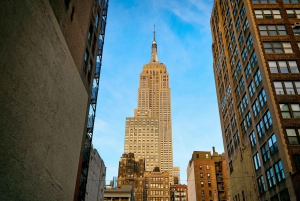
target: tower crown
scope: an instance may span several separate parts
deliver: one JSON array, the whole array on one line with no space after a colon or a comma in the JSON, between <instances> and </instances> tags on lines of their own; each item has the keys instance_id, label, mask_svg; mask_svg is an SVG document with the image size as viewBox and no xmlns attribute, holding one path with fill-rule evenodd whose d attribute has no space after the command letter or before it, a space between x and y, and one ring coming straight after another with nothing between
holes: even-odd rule
<instances>
[{"instance_id":1,"label":"tower crown","mask_svg":"<svg viewBox=\"0 0 300 201\"><path fill-rule=\"evenodd\" d=\"M154 26L153 37L152 46L151 57L150 62L158 62L157 47L157 45L155 37L155 24Z\"/></svg>"}]
</instances>

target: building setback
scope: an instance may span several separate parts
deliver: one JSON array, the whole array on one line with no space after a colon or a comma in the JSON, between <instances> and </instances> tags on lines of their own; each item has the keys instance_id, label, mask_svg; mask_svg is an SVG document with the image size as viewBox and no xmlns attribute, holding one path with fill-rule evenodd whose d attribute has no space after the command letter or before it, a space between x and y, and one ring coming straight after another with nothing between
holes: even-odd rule
<instances>
[{"instance_id":1,"label":"building setback","mask_svg":"<svg viewBox=\"0 0 300 201\"><path fill-rule=\"evenodd\" d=\"M211 26L213 42L212 46L214 62L214 72L223 137L227 163L230 171L230 193L234 200L240 199L251 200L300 200L300 117L300 76L299 72L300 58L300 26L300 5L298 0L236 0L224 1L215 1L211 17Z\"/></svg>"},{"instance_id":2,"label":"building setback","mask_svg":"<svg viewBox=\"0 0 300 201\"><path fill-rule=\"evenodd\" d=\"M87 169L86 163L82 166L82 162L89 161L90 150L86 150L88 155L84 157L84 145L88 144L90 148L93 129L93 118L95 113L97 89L100 73L107 9L107 0L65 1L61 0L43 1L0 1L0 19L1 29L0 36L1 50L0 109L1 113L0 118L1 141L0 146L0 175L2 181L0 185L0 200L77 200L79 191L81 172ZM82 177L86 184L87 174ZM85 187L81 198L85 196Z\"/></svg>"},{"instance_id":3,"label":"building setback","mask_svg":"<svg viewBox=\"0 0 300 201\"><path fill-rule=\"evenodd\" d=\"M172 134L171 119L171 106L169 82L169 76L165 65L158 60L157 49L157 45L155 37L155 30L152 43L152 50L150 62L144 66L141 74L140 75L140 85L138 91L138 107L135 109L133 118L126 118L124 149L124 153L134 153L136 158L145 158L146 167L146 171L152 171L155 167L159 167L163 172L168 171L170 176L170 182L173 182L172 170L173 166Z\"/></svg>"},{"instance_id":4,"label":"building setback","mask_svg":"<svg viewBox=\"0 0 300 201\"><path fill-rule=\"evenodd\" d=\"M229 190L227 168L225 158L225 154L219 155L217 152L216 153L213 146L213 152L212 156L211 153L206 151L194 151L191 159L189 162L187 169L187 179L188 197L187 195L189 201L207 201L216 200L223 201L228 200L229 196Z\"/></svg>"}]
</instances>

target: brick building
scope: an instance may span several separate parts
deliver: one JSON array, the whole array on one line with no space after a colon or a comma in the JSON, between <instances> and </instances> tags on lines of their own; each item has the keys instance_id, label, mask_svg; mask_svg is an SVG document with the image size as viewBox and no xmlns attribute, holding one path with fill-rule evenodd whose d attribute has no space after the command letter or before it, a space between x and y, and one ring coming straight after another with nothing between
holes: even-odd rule
<instances>
[{"instance_id":1,"label":"brick building","mask_svg":"<svg viewBox=\"0 0 300 201\"><path fill-rule=\"evenodd\" d=\"M300 2L296 0L226 0L214 2L211 18L211 25L213 42L212 46L214 61L214 73L218 99L222 130L227 163L230 171L230 195L235 200L269 200L273 201L282 200L300 200L300 171L300 121L299 117L300 105L300 76L299 71L300 59L300 38L299 34L300 10Z\"/></svg>"},{"instance_id":2,"label":"brick building","mask_svg":"<svg viewBox=\"0 0 300 201\"><path fill-rule=\"evenodd\" d=\"M188 197L187 195L189 201L207 201L218 200L223 201L228 200L229 191L226 161L225 160L225 154L220 155L213 149L213 155L209 152L205 151L194 151L191 159L189 162L187 169L187 179Z\"/></svg>"}]
</instances>

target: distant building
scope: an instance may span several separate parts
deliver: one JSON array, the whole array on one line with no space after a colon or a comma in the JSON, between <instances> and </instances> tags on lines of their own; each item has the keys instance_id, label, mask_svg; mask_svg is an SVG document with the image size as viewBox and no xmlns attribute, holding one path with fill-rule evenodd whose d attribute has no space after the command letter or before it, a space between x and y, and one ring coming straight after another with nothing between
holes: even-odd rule
<instances>
[{"instance_id":1,"label":"distant building","mask_svg":"<svg viewBox=\"0 0 300 201\"><path fill-rule=\"evenodd\" d=\"M170 182L173 183L173 178L172 174L173 162L172 135L171 112L171 100L169 84L169 75L166 66L158 60L157 47L155 36L155 29L154 32L151 50L150 62L143 66L140 76L140 85L138 91L138 106L134 111L134 117L126 118L124 149L124 153L134 153L136 158L145 159L146 171L152 171L155 167L159 167L163 172L168 171L170 176Z\"/></svg>"},{"instance_id":2,"label":"distant building","mask_svg":"<svg viewBox=\"0 0 300 201\"><path fill-rule=\"evenodd\" d=\"M133 191L133 186L131 185L124 185L120 188L107 188L104 192L104 201L136 201L134 200Z\"/></svg>"},{"instance_id":3,"label":"distant building","mask_svg":"<svg viewBox=\"0 0 300 201\"><path fill-rule=\"evenodd\" d=\"M139 159L134 157L134 153L129 153L127 154L123 154L121 158L120 157L118 176L118 183L117 187L120 188L124 185L129 185L129 184L133 186L133 190L134 196L135 201L143 201L143 199L145 191L144 174L145 168L145 163L144 159Z\"/></svg>"},{"instance_id":4,"label":"distant building","mask_svg":"<svg viewBox=\"0 0 300 201\"><path fill-rule=\"evenodd\" d=\"M176 184L180 184L181 183L180 180L180 167L173 167L173 182L176 186Z\"/></svg>"},{"instance_id":5,"label":"distant building","mask_svg":"<svg viewBox=\"0 0 300 201\"><path fill-rule=\"evenodd\" d=\"M161 172L157 166L153 171L148 171L144 173L146 194L145 193L144 200L151 201L170 201L170 186L169 173L167 172Z\"/></svg>"},{"instance_id":6,"label":"distant building","mask_svg":"<svg viewBox=\"0 0 300 201\"><path fill-rule=\"evenodd\" d=\"M104 196L105 183L106 173L106 168L104 162L101 158L97 150L93 149L94 150L91 150L89 166L89 171L87 185L86 190L85 201L102 201Z\"/></svg>"},{"instance_id":7,"label":"distant building","mask_svg":"<svg viewBox=\"0 0 300 201\"><path fill-rule=\"evenodd\" d=\"M187 186L188 185L178 184L176 185L171 185L170 189L171 201L188 201Z\"/></svg>"},{"instance_id":8,"label":"distant building","mask_svg":"<svg viewBox=\"0 0 300 201\"><path fill-rule=\"evenodd\" d=\"M187 175L188 197L188 201L209 201L214 200L223 201L228 200L229 191L227 168L225 158L225 154L219 155L213 147L213 153L211 156L211 152L205 151L194 151L191 159L189 162L187 169Z\"/></svg>"},{"instance_id":9,"label":"distant building","mask_svg":"<svg viewBox=\"0 0 300 201\"><path fill-rule=\"evenodd\" d=\"M213 66L223 140L227 162L230 172L230 195L236 200L293 200L300 200L300 72L300 0L215 0L211 15Z\"/></svg>"}]
</instances>

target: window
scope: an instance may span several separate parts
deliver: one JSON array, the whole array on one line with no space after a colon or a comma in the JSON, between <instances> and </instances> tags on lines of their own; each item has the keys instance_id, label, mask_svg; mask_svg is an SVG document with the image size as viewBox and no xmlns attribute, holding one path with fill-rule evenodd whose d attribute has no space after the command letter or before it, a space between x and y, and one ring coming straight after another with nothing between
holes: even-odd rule
<instances>
[{"instance_id":1,"label":"window","mask_svg":"<svg viewBox=\"0 0 300 201\"><path fill-rule=\"evenodd\" d=\"M299 95L300 89L299 91L300 87L300 82L298 81L282 81L284 82L278 81L274 81L273 83L275 88L276 94L282 95L283 94L295 94L297 92ZM295 88L294 86L295 84Z\"/></svg>"},{"instance_id":2,"label":"window","mask_svg":"<svg viewBox=\"0 0 300 201\"><path fill-rule=\"evenodd\" d=\"M300 18L300 9L286 9L287 14L289 18Z\"/></svg>"},{"instance_id":3,"label":"window","mask_svg":"<svg viewBox=\"0 0 300 201\"><path fill-rule=\"evenodd\" d=\"M246 119L247 127L250 127L252 123L251 120L251 115L250 111L249 111L246 116Z\"/></svg>"},{"instance_id":4,"label":"window","mask_svg":"<svg viewBox=\"0 0 300 201\"><path fill-rule=\"evenodd\" d=\"M246 11L244 6L243 4L240 11L240 15L242 19L245 17L245 13Z\"/></svg>"},{"instance_id":5,"label":"window","mask_svg":"<svg viewBox=\"0 0 300 201\"><path fill-rule=\"evenodd\" d=\"M259 190L260 194L264 194L262 193L266 192L266 188L263 175L261 175L257 180Z\"/></svg>"},{"instance_id":6,"label":"window","mask_svg":"<svg viewBox=\"0 0 300 201\"><path fill-rule=\"evenodd\" d=\"M255 51L253 51L252 55L250 57L250 62L252 67L256 67L255 66L257 62L257 57Z\"/></svg>"},{"instance_id":7,"label":"window","mask_svg":"<svg viewBox=\"0 0 300 201\"><path fill-rule=\"evenodd\" d=\"M248 87L248 89L250 97L252 97L253 96L255 92L255 88L254 83L255 82L251 81Z\"/></svg>"},{"instance_id":8,"label":"window","mask_svg":"<svg viewBox=\"0 0 300 201\"><path fill-rule=\"evenodd\" d=\"M286 30L284 25L260 25L258 26L260 33L260 35L263 36L281 35L287 35Z\"/></svg>"},{"instance_id":9,"label":"window","mask_svg":"<svg viewBox=\"0 0 300 201\"><path fill-rule=\"evenodd\" d=\"M263 124L264 123L260 120L258 124L256 126L257 132L260 139L263 135L264 133L265 135L265 130Z\"/></svg>"},{"instance_id":10,"label":"window","mask_svg":"<svg viewBox=\"0 0 300 201\"><path fill-rule=\"evenodd\" d=\"M249 136L249 138L251 143L251 147L254 147L256 143L256 140L255 133L256 132L252 131Z\"/></svg>"},{"instance_id":11,"label":"window","mask_svg":"<svg viewBox=\"0 0 300 201\"><path fill-rule=\"evenodd\" d=\"M283 3L298 3L298 0L283 0Z\"/></svg>"},{"instance_id":12,"label":"window","mask_svg":"<svg viewBox=\"0 0 300 201\"><path fill-rule=\"evenodd\" d=\"M253 40L251 35L251 33L247 39L246 43L248 50L250 50L253 44Z\"/></svg>"},{"instance_id":13,"label":"window","mask_svg":"<svg viewBox=\"0 0 300 201\"><path fill-rule=\"evenodd\" d=\"M292 145L296 145L300 144L299 141L299 135L300 129L298 128L287 128L286 131L289 142Z\"/></svg>"},{"instance_id":14,"label":"window","mask_svg":"<svg viewBox=\"0 0 300 201\"><path fill-rule=\"evenodd\" d=\"M263 46L265 51L265 53L269 54L270 53L293 53L292 46L291 48L291 43L289 42L263 42Z\"/></svg>"},{"instance_id":15,"label":"window","mask_svg":"<svg viewBox=\"0 0 300 201\"><path fill-rule=\"evenodd\" d=\"M268 146L265 142L261 148L262 157L264 162L265 162L270 159L270 155L268 147Z\"/></svg>"},{"instance_id":16,"label":"window","mask_svg":"<svg viewBox=\"0 0 300 201\"><path fill-rule=\"evenodd\" d=\"M295 35L300 35L300 28L299 24L297 24L295 23L292 27L294 34ZM298 48L299 46L299 41L298 43Z\"/></svg>"},{"instance_id":17,"label":"window","mask_svg":"<svg viewBox=\"0 0 300 201\"><path fill-rule=\"evenodd\" d=\"M269 150L270 148L270 154L273 155L278 151L278 147L277 143L276 136L274 133L268 140Z\"/></svg>"},{"instance_id":18,"label":"window","mask_svg":"<svg viewBox=\"0 0 300 201\"><path fill-rule=\"evenodd\" d=\"M246 78L249 78L252 72L251 69L249 62L246 66L244 71L245 71Z\"/></svg>"},{"instance_id":19,"label":"window","mask_svg":"<svg viewBox=\"0 0 300 201\"><path fill-rule=\"evenodd\" d=\"M238 18L235 26L237 32L238 32L241 26L241 23L240 18Z\"/></svg>"},{"instance_id":20,"label":"window","mask_svg":"<svg viewBox=\"0 0 300 201\"><path fill-rule=\"evenodd\" d=\"M252 106L253 114L254 112L254 117L256 117L260 111L260 108L257 100L255 100Z\"/></svg>"},{"instance_id":21,"label":"window","mask_svg":"<svg viewBox=\"0 0 300 201\"><path fill-rule=\"evenodd\" d=\"M280 192L279 191L279 196L281 201L290 201L290 198L287 187L286 189L285 189Z\"/></svg>"},{"instance_id":22,"label":"window","mask_svg":"<svg viewBox=\"0 0 300 201\"><path fill-rule=\"evenodd\" d=\"M208 186L211 187L211 181L208 181Z\"/></svg>"},{"instance_id":23,"label":"window","mask_svg":"<svg viewBox=\"0 0 300 201\"><path fill-rule=\"evenodd\" d=\"M269 66L271 73L298 73L298 67L296 61L270 61L272 60L268 61Z\"/></svg>"},{"instance_id":24,"label":"window","mask_svg":"<svg viewBox=\"0 0 300 201\"><path fill-rule=\"evenodd\" d=\"M281 18L280 11L276 9L272 10L268 9L265 9L261 10L254 10L255 15L256 19L279 19Z\"/></svg>"},{"instance_id":25,"label":"window","mask_svg":"<svg viewBox=\"0 0 300 201\"><path fill-rule=\"evenodd\" d=\"M276 176L278 183L280 183L284 178L285 180L285 176L281 160L278 161L278 162L274 164L274 165Z\"/></svg>"},{"instance_id":26,"label":"window","mask_svg":"<svg viewBox=\"0 0 300 201\"><path fill-rule=\"evenodd\" d=\"M199 168L202 169L202 165L200 165Z\"/></svg>"},{"instance_id":27,"label":"window","mask_svg":"<svg viewBox=\"0 0 300 201\"><path fill-rule=\"evenodd\" d=\"M273 170L272 168L271 168L267 170L266 173L268 184L269 188L271 188L275 186L276 184L276 182Z\"/></svg>"},{"instance_id":28,"label":"window","mask_svg":"<svg viewBox=\"0 0 300 201\"><path fill-rule=\"evenodd\" d=\"M243 28L244 32L246 32L248 30L249 26L248 20L246 19L244 23Z\"/></svg>"},{"instance_id":29,"label":"window","mask_svg":"<svg viewBox=\"0 0 300 201\"><path fill-rule=\"evenodd\" d=\"M241 92L244 88L244 78L242 76L241 79L239 81L239 85Z\"/></svg>"},{"instance_id":30,"label":"window","mask_svg":"<svg viewBox=\"0 0 300 201\"><path fill-rule=\"evenodd\" d=\"M242 59L244 61L246 61L248 54L247 49L248 48L244 47L241 53Z\"/></svg>"},{"instance_id":31,"label":"window","mask_svg":"<svg viewBox=\"0 0 300 201\"><path fill-rule=\"evenodd\" d=\"M213 191L209 190L209 196L212 196L212 192Z\"/></svg>"},{"instance_id":32,"label":"window","mask_svg":"<svg viewBox=\"0 0 300 201\"><path fill-rule=\"evenodd\" d=\"M204 183L205 182L201 181L201 187L204 187Z\"/></svg>"},{"instance_id":33,"label":"window","mask_svg":"<svg viewBox=\"0 0 300 201\"><path fill-rule=\"evenodd\" d=\"M255 4L261 4L272 3L276 3L276 0L252 0L252 3Z\"/></svg>"},{"instance_id":34,"label":"window","mask_svg":"<svg viewBox=\"0 0 300 201\"><path fill-rule=\"evenodd\" d=\"M203 173L200 173L200 178L203 178Z\"/></svg>"},{"instance_id":35,"label":"window","mask_svg":"<svg viewBox=\"0 0 300 201\"><path fill-rule=\"evenodd\" d=\"M295 165L297 171L299 171L300 169L300 154L294 154L293 157L293 161Z\"/></svg>"},{"instance_id":36,"label":"window","mask_svg":"<svg viewBox=\"0 0 300 201\"><path fill-rule=\"evenodd\" d=\"M208 170L210 169L208 164L206 167L207 171Z\"/></svg>"},{"instance_id":37,"label":"window","mask_svg":"<svg viewBox=\"0 0 300 201\"><path fill-rule=\"evenodd\" d=\"M300 118L300 105L298 104L281 104L279 105L280 107L281 113L283 118Z\"/></svg>"},{"instance_id":38,"label":"window","mask_svg":"<svg viewBox=\"0 0 300 201\"><path fill-rule=\"evenodd\" d=\"M244 39L244 35L241 33L238 39L238 41L241 48L243 45Z\"/></svg>"},{"instance_id":39,"label":"window","mask_svg":"<svg viewBox=\"0 0 300 201\"><path fill-rule=\"evenodd\" d=\"M256 170L261 167L261 164L259 154L260 153L256 152L253 157L253 158L255 169Z\"/></svg>"},{"instance_id":40,"label":"window","mask_svg":"<svg viewBox=\"0 0 300 201\"><path fill-rule=\"evenodd\" d=\"M210 173L207 173L207 177L210 178Z\"/></svg>"},{"instance_id":41,"label":"window","mask_svg":"<svg viewBox=\"0 0 300 201\"><path fill-rule=\"evenodd\" d=\"M201 191L202 196L205 196L204 190Z\"/></svg>"},{"instance_id":42,"label":"window","mask_svg":"<svg viewBox=\"0 0 300 201\"><path fill-rule=\"evenodd\" d=\"M237 131L236 135L235 133L233 137L235 146L237 146L239 143L239 134Z\"/></svg>"},{"instance_id":43,"label":"window","mask_svg":"<svg viewBox=\"0 0 300 201\"><path fill-rule=\"evenodd\" d=\"M256 87L259 86L262 80L261 74L259 68L254 75L254 79Z\"/></svg>"},{"instance_id":44,"label":"window","mask_svg":"<svg viewBox=\"0 0 300 201\"><path fill-rule=\"evenodd\" d=\"M246 92L242 98L242 101L244 108L247 108L248 102L248 98Z\"/></svg>"},{"instance_id":45,"label":"window","mask_svg":"<svg viewBox=\"0 0 300 201\"><path fill-rule=\"evenodd\" d=\"M266 129L267 130L271 127L272 123L272 120L269 110L268 110L263 117Z\"/></svg>"}]
</instances>

